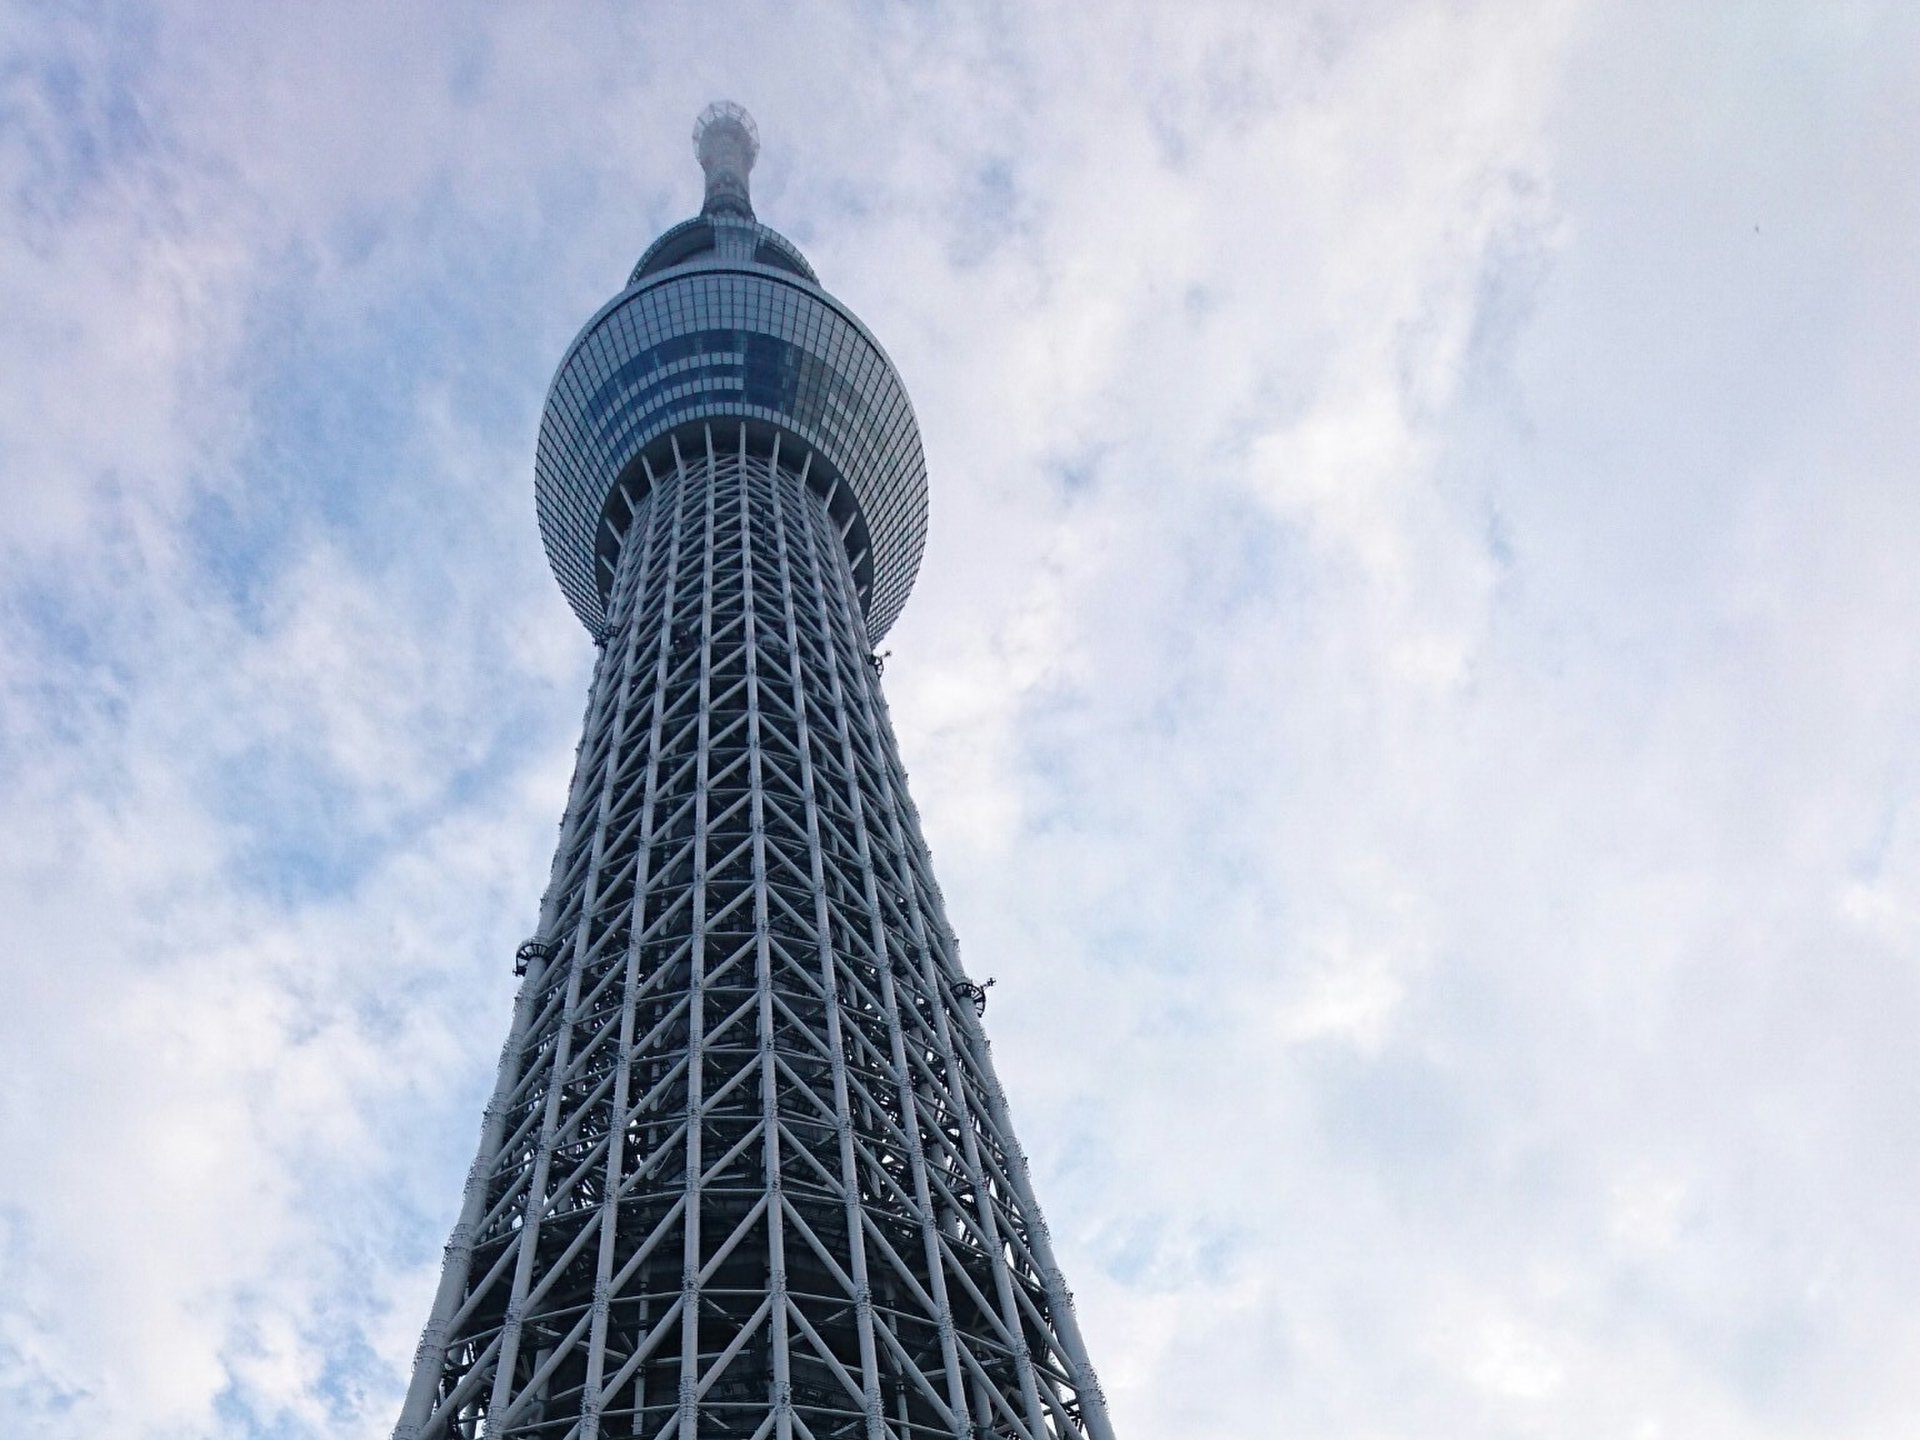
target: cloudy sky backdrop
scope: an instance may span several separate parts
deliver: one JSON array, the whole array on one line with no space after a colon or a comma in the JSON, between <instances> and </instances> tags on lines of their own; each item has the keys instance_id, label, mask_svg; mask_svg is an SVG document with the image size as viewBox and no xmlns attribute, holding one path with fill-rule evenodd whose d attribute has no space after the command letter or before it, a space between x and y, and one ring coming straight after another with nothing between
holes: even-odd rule
<instances>
[{"instance_id":1,"label":"cloudy sky backdrop","mask_svg":"<svg viewBox=\"0 0 1920 1440\"><path fill-rule=\"evenodd\" d=\"M765 138L755 198L891 350L919 407L933 478L932 540L885 682L969 968L995 978L990 1033L1122 1435L1204 1440L1469 1436L1628 1440L1920 1436L1920 183L1920 9L1901 3L1388 3L393 5L23 3L0 15L0 1434L29 1437L381 1437L390 1428L510 1011L512 949L534 922L594 653L546 571L533 520L530 459L544 387L565 345L657 231L698 207L687 131L709 99L744 101Z\"/></svg>"}]
</instances>

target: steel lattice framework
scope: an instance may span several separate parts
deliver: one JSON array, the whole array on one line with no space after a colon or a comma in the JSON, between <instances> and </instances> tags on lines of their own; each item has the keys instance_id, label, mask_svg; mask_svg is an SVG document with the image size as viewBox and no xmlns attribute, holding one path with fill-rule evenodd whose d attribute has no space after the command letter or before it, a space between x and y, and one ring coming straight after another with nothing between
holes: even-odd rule
<instances>
[{"instance_id":1,"label":"steel lattice framework","mask_svg":"<svg viewBox=\"0 0 1920 1440\"><path fill-rule=\"evenodd\" d=\"M1111 1440L1111 1432L990 1061L980 1017L984 994L962 971L888 720L868 637L870 612L823 457L775 426L706 420L671 431L629 478L584 733L538 936L520 951L525 978L396 1437L655 1437Z\"/></svg>"}]
</instances>

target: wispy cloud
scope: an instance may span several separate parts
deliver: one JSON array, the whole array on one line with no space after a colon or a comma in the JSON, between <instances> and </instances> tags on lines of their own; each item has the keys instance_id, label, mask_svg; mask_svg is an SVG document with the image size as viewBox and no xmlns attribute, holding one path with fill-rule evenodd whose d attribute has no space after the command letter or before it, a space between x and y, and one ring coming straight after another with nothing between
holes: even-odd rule
<instances>
[{"instance_id":1,"label":"wispy cloud","mask_svg":"<svg viewBox=\"0 0 1920 1440\"><path fill-rule=\"evenodd\" d=\"M532 437L551 364L652 234L693 206L687 125L715 95L747 102L767 138L756 198L895 355L919 407L934 477L932 546L886 673L894 714L970 969L992 976L996 1052L1123 1434L1882 1436L1910 1423L1920 1281L1914 943L1920 932L1920 667L1914 660L1919 265L1915 23L1885 6L1685 13L1630 5L1280 7L1223 3L1175 8L592 6L553 12L120 5L16 9L0 25L0 756L0 1428L24 1435L380 1435L390 1427L508 1013L511 957L543 885L592 653L545 572L530 506Z\"/></svg>"}]
</instances>

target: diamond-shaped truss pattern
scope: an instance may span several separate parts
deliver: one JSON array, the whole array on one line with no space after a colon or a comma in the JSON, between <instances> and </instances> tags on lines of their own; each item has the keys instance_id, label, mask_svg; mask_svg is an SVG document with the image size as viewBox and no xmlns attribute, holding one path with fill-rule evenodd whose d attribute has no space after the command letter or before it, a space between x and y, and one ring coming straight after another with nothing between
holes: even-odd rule
<instances>
[{"instance_id":1,"label":"diamond-shaped truss pattern","mask_svg":"<svg viewBox=\"0 0 1920 1440\"><path fill-rule=\"evenodd\" d=\"M1111 1433L1028 1182L898 760L841 535L806 480L807 456L750 450L745 430L684 454L651 481L624 537L561 845L492 1102L397 1437L669 1437L1110 1440Z\"/></svg>"}]
</instances>

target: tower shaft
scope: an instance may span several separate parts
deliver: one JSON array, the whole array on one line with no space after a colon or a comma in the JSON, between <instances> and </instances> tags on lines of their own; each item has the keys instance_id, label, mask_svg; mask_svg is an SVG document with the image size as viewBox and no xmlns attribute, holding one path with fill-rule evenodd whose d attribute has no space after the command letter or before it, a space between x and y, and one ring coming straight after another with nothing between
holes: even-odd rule
<instances>
[{"instance_id":1,"label":"tower shaft","mask_svg":"<svg viewBox=\"0 0 1920 1440\"><path fill-rule=\"evenodd\" d=\"M1110 1440L1111 1432L990 1063L974 986L962 971L887 718L847 534L812 472L814 452L770 427L709 422L679 431L628 479L591 697L554 868L481 1140L396 1437L668 1437Z\"/></svg>"}]
</instances>

